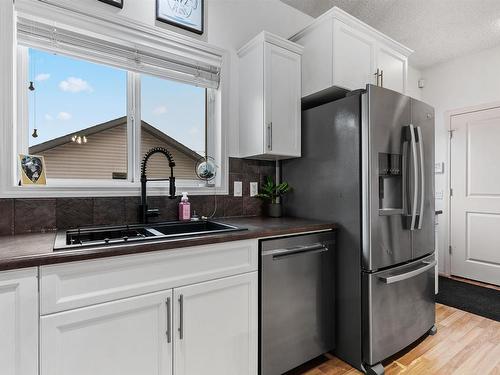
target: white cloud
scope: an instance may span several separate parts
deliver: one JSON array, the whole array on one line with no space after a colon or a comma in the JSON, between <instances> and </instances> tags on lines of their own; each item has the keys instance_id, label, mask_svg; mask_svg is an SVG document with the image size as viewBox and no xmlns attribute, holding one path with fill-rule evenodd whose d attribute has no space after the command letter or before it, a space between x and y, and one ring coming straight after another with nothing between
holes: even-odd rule
<instances>
[{"instance_id":1,"label":"white cloud","mask_svg":"<svg viewBox=\"0 0 500 375\"><path fill-rule=\"evenodd\" d=\"M52 121L53 120L53 116L49 114L45 114L44 116L45 120L50 121Z\"/></svg>"},{"instance_id":2,"label":"white cloud","mask_svg":"<svg viewBox=\"0 0 500 375\"><path fill-rule=\"evenodd\" d=\"M57 119L65 121L70 120L72 117L73 116L69 113L65 112L59 112L57 116Z\"/></svg>"},{"instance_id":3,"label":"white cloud","mask_svg":"<svg viewBox=\"0 0 500 375\"><path fill-rule=\"evenodd\" d=\"M44 81L49 79L51 75L48 73L42 73L38 74L35 78L36 81Z\"/></svg>"},{"instance_id":4,"label":"white cloud","mask_svg":"<svg viewBox=\"0 0 500 375\"><path fill-rule=\"evenodd\" d=\"M74 77L68 77L67 79L60 82L59 84L59 88L63 91L67 92L76 93L84 91L89 93L93 91L93 89L90 84L86 81L80 78Z\"/></svg>"},{"instance_id":5,"label":"white cloud","mask_svg":"<svg viewBox=\"0 0 500 375\"><path fill-rule=\"evenodd\" d=\"M166 114L167 110L166 106L162 105L153 109L153 114L158 115Z\"/></svg>"}]
</instances>

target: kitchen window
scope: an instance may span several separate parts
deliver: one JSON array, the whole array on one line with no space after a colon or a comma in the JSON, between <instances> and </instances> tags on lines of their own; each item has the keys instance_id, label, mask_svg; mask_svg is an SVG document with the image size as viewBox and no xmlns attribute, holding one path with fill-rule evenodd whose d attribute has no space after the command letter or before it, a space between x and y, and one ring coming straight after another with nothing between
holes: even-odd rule
<instances>
[{"instance_id":1,"label":"kitchen window","mask_svg":"<svg viewBox=\"0 0 500 375\"><path fill-rule=\"evenodd\" d=\"M165 147L173 154L176 165L174 170L177 186L192 193L213 192L213 187L223 187L218 192L224 192L227 188L224 170L219 170L217 180L208 182L199 180L194 173L197 161L207 156L213 157L221 169L227 164L221 119L220 65L173 55L148 45L143 47L100 38L92 33L84 34L71 29L20 18L17 29L18 40L17 59L17 123L14 133L17 140L15 154L44 155L47 175L47 186L35 189L50 197L45 191L71 196L82 190L93 195L120 195L134 193L139 189L140 164L146 151L153 147ZM165 177L169 164L160 157L150 162L150 173L153 178ZM167 194L169 189L159 183L151 183L151 192L157 194ZM13 185L17 185L18 173L13 169ZM29 187L22 187L19 191L35 191Z\"/></svg>"},{"instance_id":2,"label":"kitchen window","mask_svg":"<svg viewBox=\"0 0 500 375\"><path fill-rule=\"evenodd\" d=\"M23 48L23 52L28 54L27 79L23 81L24 93L28 99L28 130L21 133L26 139L21 140L29 147L20 150L31 155L39 155L44 157L48 181L55 179L80 179L89 180L96 179L105 180L120 178L127 178L128 171L127 102L127 72L123 70L32 48Z\"/></svg>"}]
</instances>

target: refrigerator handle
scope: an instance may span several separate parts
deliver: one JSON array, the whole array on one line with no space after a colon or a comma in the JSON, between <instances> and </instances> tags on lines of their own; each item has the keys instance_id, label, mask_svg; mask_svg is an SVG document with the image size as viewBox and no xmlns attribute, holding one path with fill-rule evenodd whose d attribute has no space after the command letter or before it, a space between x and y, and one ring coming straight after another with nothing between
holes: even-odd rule
<instances>
[{"instance_id":1,"label":"refrigerator handle","mask_svg":"<svg viewBox=\"0 0 500 375\"><path fill-rule=\"evenodd\" d=\"M415 132L415 128L412 123L408 126L410 130L411 144L412 149L411 150L413 162L413 196L411 210L411 219L410 230L415 230L416 224L417 207L418 193L418 173L417 154L416 139Z\"/></svg>"},{"instance_id":2,"label":"refrigerator handle","mask_svg":"<svg viewBox=\"0 0 500 375\"><path fill-rule=\"evenodd\" d=\"M407 183L408 183L407 179L408 151L408 141L405 139L402 144L402 161L401 165L402 181L402 208L403 214L406 218L408 214L408 200L407 202L408 196Z\"/></svg>"},{"instance_id":3,"label":"refrigerator handle","mask_svg":"<svg viewBox=\"0 0 500 375\"><path fill-rule=\"evenodd\" d=\"M422 132L420 125L415 128L417 129L419 149L420 163L420 207L418 225L418 229L422 229L422 225L424 214L425 192L425 181L424 158L424 152Z\"/></svg>"},{"instance_id":4,"label":"refrigerator handle","mask_svg":"<svg viewBox=\"0 0 500 375\"><path fill-rule=\"evenodd\" d=\"M422 267L413 270L408 272L386 276L379 276L378 278L383 282L387 284L391 284L402 281L406 280L419 275L435 267L437 263L436 259L429 262L422 262Z\"/></svg>"}]
</instances>

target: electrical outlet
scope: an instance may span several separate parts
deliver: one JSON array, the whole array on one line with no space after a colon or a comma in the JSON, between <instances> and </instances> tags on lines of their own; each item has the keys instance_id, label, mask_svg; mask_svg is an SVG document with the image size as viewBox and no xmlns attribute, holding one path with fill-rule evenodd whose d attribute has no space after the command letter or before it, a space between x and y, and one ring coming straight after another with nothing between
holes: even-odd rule
<instances>
[{"instance_id":1,"label":"electrical outlet","mask_svg":"<svg viewBox=\"0 0 500 375\"><path fill-rule=\"evenodd\" d=\"M240 181L234 181L234 196L237 197L241 197L242 195L242 182Z\"/></svg>"},{"instance_id":2,"label":"electrical outlet","mask_svg":"<svg viewBox=\"0 0 500 375\"><path fill-rule=\"evenodd\" d=\"M250 197L253 197L257 195L258 193L258 183L256 182L250 182Z\"/></svg>"}]
</instances>

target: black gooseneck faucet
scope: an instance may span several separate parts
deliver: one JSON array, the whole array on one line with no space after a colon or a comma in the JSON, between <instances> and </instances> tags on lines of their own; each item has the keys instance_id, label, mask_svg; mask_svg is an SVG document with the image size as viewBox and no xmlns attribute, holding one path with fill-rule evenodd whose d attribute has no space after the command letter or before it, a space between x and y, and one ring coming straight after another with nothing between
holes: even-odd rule
<instances>
[{"instance_id":1,"label":"black gooseneck faucet","mask_svg":"<svg viewBox=\"0 0 500 375\"><path fill-rule=\"evenodd\" d=\"M175 199L176 190L174 172L175 162L170 152L166 148L160 147L156 147L149 150L144 157L141 166L141 195L140 216L142 223L146 224L149 217L155 217L159 215L159 209L149 209L147 203L147 181L164 181L169 180L169 199ZM147 164L151 156L158 153L162 154L168 159L170 170L170 178L148 179L147 176Z\"/></svg>"}]
</instances>

